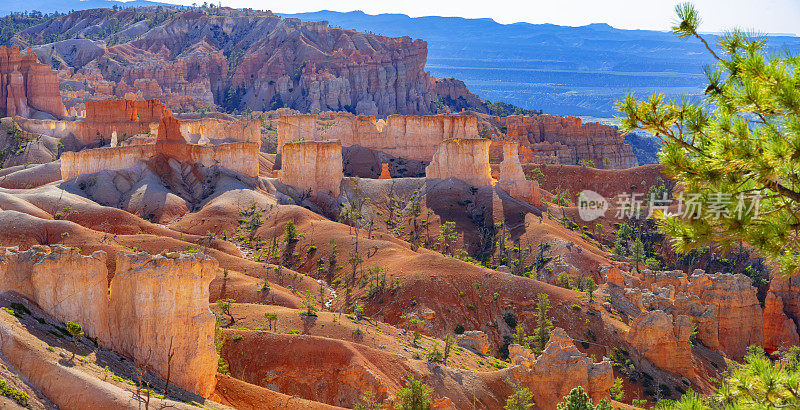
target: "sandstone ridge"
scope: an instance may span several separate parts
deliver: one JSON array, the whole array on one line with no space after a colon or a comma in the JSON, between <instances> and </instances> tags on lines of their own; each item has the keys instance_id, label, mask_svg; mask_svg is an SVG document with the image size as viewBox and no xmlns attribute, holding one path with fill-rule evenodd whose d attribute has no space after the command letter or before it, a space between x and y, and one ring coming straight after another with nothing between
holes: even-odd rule
<instances>
[{"instance_id":1,"label":"sandstone ridge","mask_svg":"<svg viewBox=\"0 0 800 410\"><path fill-rule=\"evenodd\" d=\"M214 391L217 356L213 343L215 319L208 307L209 285L216 273L217 262L212 258L196 254L172 254L152 256L143 253L131 254L120 252L116 255L116 268L109 289L106 253L100 250L88 256L81 255L77 248L34 246L24 252L9 247L0 258L0 274L3 292L14 291L33 301L49 314L62 321L73 321L82 325L87 335L98 339L103 346L139 361L144 361L162 377L167 375L168 352L171 344L176 353L171 362L171 378L178 386L206 397Z\"/></svg>"},{"instance_id":2,"label":"sandstone ridge","mask_svg":"<svg viewBox=\"0 0 800 410\"><path fill-rule=\"evenodd\" d=\"M56 74L52 72L48 65L40 64L36 55L29 49L25 54L21 54L18 46L6 47L0 45L0 117L12 116L33 117L50 116L58 118L66 116L67 112L59 92L59 83Z\"/></svg>"}]
</instances>

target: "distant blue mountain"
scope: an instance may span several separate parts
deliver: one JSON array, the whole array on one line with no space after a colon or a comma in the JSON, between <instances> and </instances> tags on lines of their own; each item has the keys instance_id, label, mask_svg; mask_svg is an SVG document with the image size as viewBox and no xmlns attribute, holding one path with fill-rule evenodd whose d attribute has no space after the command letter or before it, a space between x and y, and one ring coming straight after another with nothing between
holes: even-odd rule
<instances>
[{"instance_id":1,"label":"distant blue mountain","mask_svg":"<svg viewBox=\"0 0 800 410\"><path fill-rule=\"evenodd\" d=\"M435 77L454 77L464 81L471 91L485 99L507 102L531 109L541 109L548 113L610 117L616 113L614 103L630 91L647 96L657 91L672 97L683 95L698 97L704 87L703 67L714 62L701 44L694 39L680 39L668 32L616 29L606 24L592 24L580 27L519 23L504 25L489 19L471 19L448 17L425 17L413 18L399 14L369 15L359 11L347 13L320 10L320 12L280 15L308 21L323 20L334 26L390 36L407 36L427 40L429 52L427 67ZM772 36L769 43L773 48L786 47L794 53L800 52L800 37ZM708 35L714 44L717 36Z\"/></svg>"},{"instance_id":2,"label":"distant blue mountain","mask_svg":"<svg viewBox=\"0 0 800 410\"><path fill-rule=\"evenodd\" d=\"M36 10L45 13L51 13L56 12L65 13L74 10L81 10L99 8L111 8L116 5L122 7L138 7L160 5L168 5L168 3L138 0L124 2L111 0L59 0L55 1L51 0L4 0L0 5L0 17L15 12L28 12Z\"/></svg>"}]
</instances>

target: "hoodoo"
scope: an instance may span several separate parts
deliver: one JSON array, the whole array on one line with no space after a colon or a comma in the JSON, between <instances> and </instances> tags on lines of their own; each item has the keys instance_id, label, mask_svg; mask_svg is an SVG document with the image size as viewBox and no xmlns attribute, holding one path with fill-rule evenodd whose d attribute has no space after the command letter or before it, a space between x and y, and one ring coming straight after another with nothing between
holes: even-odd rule
<instances>
[{"instance_id":1,"label":"hoodoo","mask_svg":"<svg viewBox=\"0 0 800 410\"><path fill-rule=\"evenodd\" d=\"M426 169L426 179L438 179L457 178L477 188L492 184L491 169L489 162L489 150L490 140L482 139L447 139L442 142L434 155L430 164Z\"/></svg>"},{"instance_id":2,"label":"hoodoo","mask_svg":"<svg viewBox=\"0 0 800 410\"><path fill-rule=\"evenodd\" d=\"M0 46L0 117L11 116L20 116L30 118L36 118L49 116L60 118L67 115L67 111L63 103L59 88L58 78L48 65L39 64L36 53L29 49L23 56L17 46L10 47Z\"/></svg>"},{"instance_id":3,"label":"hoodoo","mask_svg":"<svg viewBox=\"0 0 800 410\"><path fill-rule=\"evenodd\" d=\"M334 198L338 197L340 193L340 186L343 175L342 166L341 143L337 141L297 141L285 143L282 149L282 161L283 165L278 177L281 182L298 190L301 194L309 193L315 196L321 193L326 194Z\"/></svg>"}]
</instances>

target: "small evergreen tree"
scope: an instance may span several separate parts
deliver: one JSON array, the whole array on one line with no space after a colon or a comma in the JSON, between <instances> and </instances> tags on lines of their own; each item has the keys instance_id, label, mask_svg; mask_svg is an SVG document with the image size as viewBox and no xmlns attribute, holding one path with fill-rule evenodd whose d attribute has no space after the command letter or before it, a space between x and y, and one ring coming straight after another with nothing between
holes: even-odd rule
<instances>
[{"instance_id":1,"label":"small evergreen tree","mask_svg":"<svg viewBox=\"0 0 800 410\"><path fill-rule=\"evenodd\" d=\"M522 387L517 383L512 384L513 392L507 399L504 408L506 410L527 410L534 406L533 395L527 387Z\"/></svg>"},{"instance_id":2,"label":"small evergreen tree","mask_svg":"<svg viewBox=\"0 0 800 410\"><path fill-rule=\"evenodd\" d=\"M556 405L558 410L613 410L610 404L606 399L602 399L597 405L593 405L590 397L584 391L585 390L581 386L574 388L570 391L569 395L564 397L564 401Z\"/></svg>"},{"instance_id":3,"label":"small evergreen tree","mask_svg":"<svg viewBox=\"0 0 800 410\"><path fill-rule=\"evenodd\" d=\"M277 326L278 314L274 312L265 312L264 315L268 322L268 327L270 331L277 330Z\"/></svg>"},{"instance_id":4,"label":"small evergreen tree","mask_svg":"<svg viewBox=\"0 0 800 410\"><path fill-rule=\"evenodd\" d=\"M293 244L299 240L299 236L293 219L291 219L285 223L284 230L284 242L288 244Z\"/></svg>"},{"instance_id":5,"label":"small evergreen tree","mask_svg":"<svg viewBox=\"0 0 800 410\"><path fill-rule=\"evenodd\" d=\"M375 399L374 393L370 392L362 392L358 402L353 408L353 410L379 410L383 407Z\"/></svg>"},{"instance_id":6,"label":"small evergreen tree","mask_svg":"<svg viewBox=\"0 0 800 410\"><path fill-rule=\"evenodd\" d=\"M529 348L530 341L531 337L526 334L524 329L521 324L517 324L514 335L514 342L524 347Z\"/></svg>"},{"instance_id":7,"label":"small evergreen tree","mask_svg":"<svg viewBox=\"0 0 800 410\"><path fill-rule=\"evenodd\" d=\"M615 379L611 388L609 391L611 396L614 400L620 401L624 400L625 392L623 386L623 380L620 378L615 378Z\"/></svg>"},{"instance_id":8,"label":"small evergreen tree","mask_svg":"<svg viewBox=\"0 0 800 410\"><path fill-rule=\"evenodd\" d=\"M425 385L421 379L415 379L414 374L409 374L406 379L406 387L397 393L400 403L394 407L398 410L429 410L431 406L432 402L431 396L433 389Z\"/></svg>"},{"instance_id":9,"label":"small evergreen tree","mask_svg":"<svg viewBox=\"0 0 800 410\"><path fill-rule=\"evenodd\" d=\"M585 284L585 290L588 297L590 303L594 302L593 301L593 292L597 289L597 285L594 279L595 278L590 277L586 279Z\"/></svg>"},{"instance_id":10,"label":"small evergreen tree","mask_svg":"<svg viewBox=\"0 0 800 410\"><path fill-rule=\"evenodd\" d=\"M445 344L443 359L443 364L447 366L450 353L456 341L456 339L453 335L449 334L447 334L444 340Z\"/></svg>"},{"instance_id":11,"label":"small evergreen tree","mask_svg":"<svg viewBox=\"0 0 800 410\"><path fill-rule=\"evenodd\" d=\"M78 324L68 320L67 325L67 329L68 333L72 336L73 340L74 348L72 354L71 360L73 360L77 351L78 345L79 342L84 333L82 329L82 326Z\"/></svg>"},{"instance_id":12,"label":"small evergreen tree","mask_svg":"<svg viewBox=\"0 0 800 410\"><path fill-rule=\"evenodd\" d=\"M235 320L230 310L231 308L231 304L235 302L235 300L233 299L222 299L218 301L218 305L220 310L223 314L228 316L230 320L230 324L236 323L235 322Z\"/></svg>"},{"instance_id":13,"label":"small evergreen tree","mask_svg":"<svg viewBox=\"0 0 800 410\"><path fill-rule=\"evenodd\" d=\"M439 239L441 247L441 250L444 255L448 255L452 256L454 246L458 238L457 234L455 230L455 222L449 221L451 222L444 222L440 227L440 237Z\"/></svg>"},{"instance_id":14,"label":"small evergreen tree","mask_svg":"<svg viewBox=\"0 0 800 410\"><path fill-rule=\"evenodd\" d=\"M641 240L637 237L631 245L630 252L631 257L634 262L637 273L641 273L640 267L640 263L645 260L645 251L644 246Z\"/></svg>"},{"instance_id":15,"label":"small evergreen tree","mask_svg":"<svg viewBox=\"0 0 800 410\"><path fill-rule=\"evenodd\" d=\"M544 293L539 293L536 307L537 309L537 326L531 340L532 349L536 355L541 354L550 338L550 333L553 328L552 320L549 316L550 303L548 295Z\"/></svg>"},{"instance_id":16,"label":"small evergreen tree","mask_svg":"<svg viewBox=\"0 0 800 410\"><path fill-rule=\"evenodd\" d=\"M303 301L301 302L301 306L306 310L300 313L306 316L317 316L316 312L318 311L318 306L316 301L312 293L308 289L305 293Z\"/></svg>"}]
</instances>

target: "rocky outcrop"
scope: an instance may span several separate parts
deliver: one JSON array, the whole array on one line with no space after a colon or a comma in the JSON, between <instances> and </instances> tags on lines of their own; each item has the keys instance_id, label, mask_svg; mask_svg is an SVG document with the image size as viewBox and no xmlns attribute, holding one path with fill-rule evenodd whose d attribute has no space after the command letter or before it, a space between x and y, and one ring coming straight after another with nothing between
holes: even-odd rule
<instances>
[{"instance_id":1,"label":"rocky outcrop","mask_svg":"<svg viewBox=\"0 0 800 410\"><path fill-rule=\"evenodd\" d=\"M104 100L87 102L85 119L79 123L80 132L76 136L84 143L90 143L100 140L110 140L113 133L116 133L119 139L123 140L127 137L131 137L138 134L151 134L154 130L153 124L158 124L165 114L165 107L159 100Z\"/></svg>"},{"instance_id":2,"label":"rocky outcrop","mask_svg":"<svg viewBox=\"0 0 800 410\"><path fill-rule=\"evenodd\" d=\"M453 78L445 78L443 79L431 77L431 91L447 106L455 112L463 110L470 110L483 113L487 113L488 111L483 102L479 97L469 91L463 81Z\"/></svg>"},{"instance_id":3,"label":"rocky outcrop","mask_svg":"<svg viewBox=\"0 0 800 410\"><path fill-rule=\"evenodd\" d=\"M725 274L706 274L701 270L696 270L694 274L688 275L680 271L666 272L653 272L645 269L641 277L634 281L633 286L652 290L663 295L657 299L677 309L679 314L694 314L699 325L699 340L711 348L716 343L712 333L716 332L718 342L721 350L730 357L739 360L743 357L749 345L763 345L764 339L762 309L757 298L757 291L746 276L739 274L735 275ZM707 311L709 307L713 307L713 313ZM645 302L644 306L652 305L651 302Z\"/></svg>"},{"instance_id":4,"label":"rocky outcrop","mask_svg":"<svg viewBox=\"0 0 800 410\"><path fill-rule=\"evenodd\" d=\"M391 175L389 170L388 163L384 163L382 164L381 173L378 179L391 179Z\"/></svg>"},{"instance_id":5,"label":"rocky outcrop","mask_svg":"<svg viewBox=\"0 0 800 410\"><path fill-rule=\"evenodd\" d=\"M459 346L471 349L476 352L480 353L484 355L488 354L489 347L490 347L488 335L481 331L466 331L462 334L456 336L457 342Z\"/></svg>"},{"instance_id":6,"label":"rocky outcrop","mask_svg":"<svg viewBox=\"0 0 800 410\"><path fill-rule=\"evenodd\" d=\"M35 246L27 251L20 252L13 248L4 249L0 257L0 291L15 291L34 301L44 310L54 317L64 321L70 320L83 325L88 334L107 340L109 336L106 324L107 277L106 256L105 252L98 251L89 256L81 255L78 249L74 248Z\"/></svg>"},{"instance_id":7,"label":"rocky outcrop","mask_svg":"<svg viewBox=\"0 0 800 410\"><path fill-rule=\"evenodd\" d=\"M315 196L321 193L327 194L334 198L338 197L340 193L340 186L343 175L341 145L339 141L298 141L282 144L282 167L278 176L281 183L294 187L301 194L309 194Z\"/></svg>"},{"instance_id":8,"label":"rocky outcrop","mask_svg":"<svg viewBox=\"0 0 800 410\"><path fill-rule=\"evenodd\" d=\"M139 360L149 359L149 363L162 376L166 375L169 349L174 349L175 355L172 359L171 376L177 385L206 397L214 391L218 357L213 341L216 318L209 309L209 285L216 275L217 261L202 254L180 254L174 253L154 257L143 253L129 254L120 251L116 258L116 272L110 286L110 294L108 331L113 350Z\"/></svg>"},{"instance_id":9,"label":"rocky outcrop","mask_svg":"<svg viewBox=\"0 0 800 410\"><path fill-rule=\"evenodd\" d=\"M679 315L674 318L662 311L657 310L643 313L634 319L627 337L628 341L634 349L635 356L643 357L662 369L690 378L694 375L692 360L691 347L689 340L691 333L691 322L689 316Z\"/></svg>"},{"instance_id":10,"label":"rocky outcrop","mask_svg":"<svg viewBox=\"0 0 800 410\"><path fill-rule=\"evenodd\" d=\"M171 110L166 110L165 115L159 120L158 133L156 140L157 143L170 143L185 144L186 142L181 132L179 121L173 115Z\"/></svg>"},{"instance_id":11,"label":"rocky outcrop","mask_svg":"<svg viewBox=\"0 0 800 410\"><path fill-rule=\"evenodd\" d=\"M508 137L512 138L529 147L534 155L544 158L556 157L561 164L577 165L581 160L592 161L597 168L606 168L617 169L634 167L638 164L631 147L624 142L624 138L615 128L595 123L589 123L583 124L579 118L548 115L537 116L513 116L497 119L505 122Z\"/></svg>"},{"instance_id":12,"label":"rocky outcrop","mask_svg":"<svg viewBox=\"0 0 800 410\"><path fill-rule=\"evenodd\" d=\"M105 252L98 251L89 256L82 256L77 248L34 246L22 253L14 248L6 249L0 257L0 292L13 291L25 296L58 320L75 322L82 325L86 334L97 338L101 345L131 358L138 362L145 362L163 378L167 373L169 347L174 348L175 354L171 361L171 380L180 387L207 397L214 391L218 355L213 344L215 320L209 309L209 284L216 275L217 261L202 254L172 254L152 256L143 253L135 254L118 253L116 257L116 270L109 285Z\"/></svg>"},{"instance_id":13,"label":"rocky outcrop","mask_svg":"<svg viewBox=\"0 0 800 410\"><path fill-rule=\"evenodd\" d=\"M0 117L13 116L20 116L28 118L39 117L43 114L59 118L66 116L67 112L59 92L59 84L57 76L48 65L39 64L36 54L29 49L24 55L20 53L19 47L15 46L10 47L0 46Z\"/></svg>"},{"instance_id":14,"label":"rocky outcrop","mask_svg":"<svg viewBox=\"0 0 800 410\"><path fill-rule=\"evenodd\" d=\"M191 143L201 143L201 141L207 141L212 144L217 143L237 141L259 143L261 142L261 125L260 121L256 119L230 120L225 120L214 118L188 119L180 118L180 130L182 135Z\"/></svg>"},{"instance_id":15,"label":"rocky outcrop","mask_svg":"<svg viewBox=\"0 0 800 410\"><path fill-rule=\"evenodd\" d=\"M498 185L510 195L511 197L525 201L535 206L541 206L541 195L538 182L529 180L526 178L519 160L518 145L516 142L509 142L503 144L503 160L500 165Z\"/></svg>"},{"instance_id":16,"label":"rocky outcrop","mask_svg":"<svg viewBox=\"0 0 800 410\"><path fill-rule=\"evenodd\" d=\"M469 115L441 115L429 116L407 115L391 115L384 120L379 120L372 116L357 116L345 113L324 113L317 115L304 115L280 116L278 124L278 148L288 141L301 140L321 141L339 139L343 147L358 146L383 152L392 156L409 160L430 161L442 140L453 138L478 138L477 125L477 118Z\"/></svg>"},{"instance_id":17,"label":"rocky outcrop","mask_svg":"<svg viewBox=\"0 0 800 410\"><path fill-rule=\"evenodd\" d=\"M616 266L605 265L601 265L600 268L601 277L604 277L605 283L612 284L622 287L625 287L625 279L621 269Z\"/></svg>"},{"instance_id":18,"label":"rocky outcrop","mask_svg":"<svg viewBox=\"0 0 800 410\"><path fill-rule=\"evenodd\" d=\"M171 157L182 163L195 164L207 167L220 166L250 177L257 177L259 173L258 159L260 144L253 142L239 142L216 145L199 145L187 143L181 134L179 121L173 117L172 111L167 109L159 121L156 144L119 146L84 150L77 152L64 152L61 157L61 177L65 180L84 174L89 174L106 170L118 170L128 168L143 160L149 159L161 154Z\"/></svg>"},{"instance_id":19,"label":"rocky outcrop","mask_svg":"<svg viewBox=\"0 0 800 410\"><path fill-rule=\"evenodd\" d=\"M793 320L796 326L800 326L800 275L794 275L789 277L785 277L781 275L774 275L770 281L770 286L768 292L773 294L779 299L783 305L783 310L788 317Z\"/></svg>"},{"instance_id":20,"label":"rocky outcrop","mask_svg":"<svg viewBox=\"0 0 800 410\"><path fill-rule=\"evenodd\" d=\"M426 179L438 179L457 178L477 188L492 184L491 170L489 162L489 146L492 141L485 139L450 139L442 141L431 162L426 169Z\"/></svg>"},{"instance_id":21,"label":"rocky outcrop","mask_svg":"<svg viewBox=\"0 0 800 410\"><path fill-rule=\"evenodd\" d=\"M773 352L780 349L800 345L800 339L795 322L784 313L784 305L782 299L773 292L768 292L765 300L763 321L764 341L764 349L769 352Z\"/></svg>"},{"instance_id":22,"label":"rocky outcrop","mask_svg":"<svg viewBox=\"0 0 800 410\"><path fill-rule=\"evenodd\" d=\"M71 70L65 76L71 88L68 94L76 103L88 97L112 96L162 100L171 108L197 109L218 105L228 110L267 110L282 107L289 107L305 112L345 110L362 114L422 114L431 112L433 105L429 76L425 70L427 43L407 37L393 38L330 27L324 22L303 22L297 19L279 17L269 12L220 8L211 13L163 7L136 11L85 10L54 18L20 33L22 41L37 45L46 64L55 59L66 63ZM81 41L67 40L53 43L44 40L66 34ZM102 34L92 27L106 27Z\"/></svg>"},{"instance_id":23,"label":"rocky outcrop","mask_svg":"<svg viewBox=\"0 0 800 410\"><path fill-rule=\"evenodd\" d=\"M594 363L588 355L579 351L571 339L563 329L555 328L550 335L550 339L541 355L534 360L525 360L531 366L519 365L511 369L517 379L534 394L537 407L542 408L554 408L574 387L581 386L594 401L609 397L608 391L613 383L613 373L611 363L606 357L600 362Z\"/></svg>"}]
</instances>

